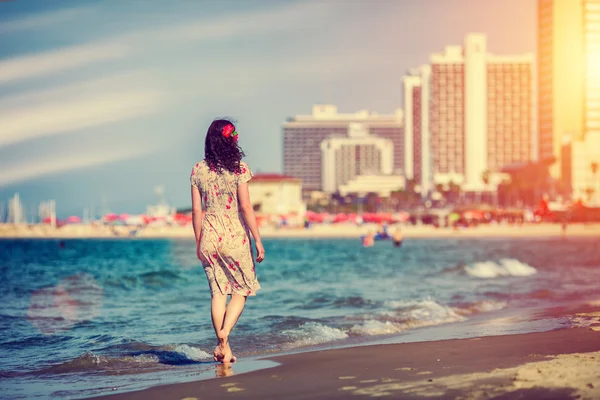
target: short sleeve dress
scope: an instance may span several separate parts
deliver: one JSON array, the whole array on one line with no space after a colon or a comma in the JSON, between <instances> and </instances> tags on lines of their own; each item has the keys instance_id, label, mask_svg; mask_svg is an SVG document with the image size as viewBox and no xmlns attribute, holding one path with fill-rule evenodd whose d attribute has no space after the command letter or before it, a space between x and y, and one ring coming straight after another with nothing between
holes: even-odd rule
<instances>
[{"instance_id":1,"label":"short sleeve dress","mask_svg":"<svg viewBox=\"0 0 600 400\"><path fill-rule=\"evenodd\" d=\"M237 186L250 180L253 175L247 164L240 162L240 173L235 173L224 170L220 172L210 168L204 159L193 167L190 179L191 185L199 189L205 210L200 245L201 261L210 286L211 294L254 296L260 288L256 273L251 244L251 236L242 216L238 205Z\"/></svg>"}]
</instances>

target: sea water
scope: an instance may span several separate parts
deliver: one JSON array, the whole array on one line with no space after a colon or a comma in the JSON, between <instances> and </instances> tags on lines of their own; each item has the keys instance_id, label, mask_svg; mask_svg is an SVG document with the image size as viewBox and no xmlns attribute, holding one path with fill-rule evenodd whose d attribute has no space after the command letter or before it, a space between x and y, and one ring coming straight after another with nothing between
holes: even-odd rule
<instances>
[{"instance_id":1,"label":"sea water","mask_svg":"<svg viewBox=\"0 0 600 400\"><path fill-rule=\"evenodd\" d=\"M233 350L242 361L236 372L261 366L261 361L245 365L243 360L256 360L269 355L320 348L538 331L599 322L554 312L600 300L600 248L594 239L407 239L400 249L388 241L378 241L373 248L363 248L358 239L265 239L266 260L256 268L263 289L250 298L231 339ZM216 342L210 318L210 298L205 274L195 255L194 241L177 239L53 240L0 240L1 307L0 318L0 396L6 398L78 398L216 376L211 354Z\"/></svg>"}]
</instances>

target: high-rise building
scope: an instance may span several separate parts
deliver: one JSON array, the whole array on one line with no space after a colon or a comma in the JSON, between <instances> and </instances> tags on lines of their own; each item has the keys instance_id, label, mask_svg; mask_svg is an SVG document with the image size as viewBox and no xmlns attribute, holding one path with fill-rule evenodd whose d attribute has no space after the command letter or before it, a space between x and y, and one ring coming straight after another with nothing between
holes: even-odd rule
<instances>
[{"instance_id":1,"label":"high-rise building","mask_svg":"<svg viewBox=\"0 0 600 400\"><path fill-rule=\"evenodd\" d=\"M337 191L343 185L361 175L391 175L393 171L394 147L391 140L369 134L365 125L358 123L349 123L347 136L331 136L321 141L322 175L322 183L321 187L323 191L332 193Z\"/></svg>"},{"instance_id":2,"label":"high-rise building","mask_svg":"<svg viewBox=\"0 0 600 400\"><path fill-rule=\"evenodd\" d=\"M499 171L505 166L531 160L534 156L534 123L533 55L499 56L488 53L486 35L468 34L463 46L448 46L443 52L431 55L430 64L411 71L404 81L406 126L405 134L413 152L413 174L421 186L423 193L427 193L436 184L446 184L451 181L462 185L464 191L483 191L485 187L482 177L484 171Z\"/></svg>"},{"instance_id":3,"label":"high-rise building","mask_svg":"<svg viewBox=\"0 0 600 400\"><path fill-rule=\"evenodd\" d=\"M40 203L38 209L38 215L40 222L48 222L52 227L56 226L56 204L55 200L49 200Z\"/></svg>"},{"instance_id":4,"label":"high-rise building","mask_svg":"<svg viewBox=\"0 0 600 400\"><path fill-rule=\"evenodd\" d=\"M597 144L600 133L600 0L538 0L538 82L539 158L543 160L555 160L551 167L551 175L572 190L574 198L586 198L585 192L595 188L590 165L600 163L600 151L593 148ZM570 144L565 148L564 143Z\"/></svg>"},{"instance_id":5,"label":"high-rise building","mask_svg":"<svg viewBox=\"0 0 600 400\"><path fill-rule=\"evenodd\" d=\"M584 132L584 66L584 38L585 34L584 23L585 18L584 9L588 8L587 0L538 0L538 140L539 160L555 160L550 169L551 175L558 179L570 173L562 168L561 148L565 141L582 139Z\"/></svg>"},{"instance_id":6,"label":"high-rise building","mask_svg":"<svg viewBox=\"0 0 600 400\"><path fill-rule=\"evenodd\" d=\"M585 70L584 101L584 128L586 136L591 133L595 134L600 133L600 0L586 0L583 2L584 30L584 60Z\"/></svg>"},{"instance_id":7,"label":"high-rise building","mask_svg":"<svg viewBox=\"0 0 600 400\"><path fill-rule=\"evenodd\" d=\"M320 190L322 186L322 177L321 142L331 136L348 137L348 128L351 123L359 123L365 126L371 135L392 140L394 157L393 164L393 173L403 173L404 167L404 143L403 114L401 109L390 115L383 115L362 110L356 113L346 114L339 114L335 105L314 105L311 115L298 115L290 118L283 125L283 164L284 174L301 179L303 183L303 188L310 190Z\"/></svg>"},{"instance_id":8,"label":"high-rise building","mask_svg":"<svg viewBox=\"0 0 600 400\"><path fill-rule=\"evenodd\" d=\"M25 210L22 203L21 203L19 194L15 192L15 195L9 200L7 210L7 218L6 222L10 224L21 224L26 223L26 219Z\"/></svg>"},{"instance_id":9,"label":"high-rise building","mask_svg":"<svg viewBox=\"0 0 600 400\"><path fill-rule=\"evenodd\" d=\"M405 170L407 179L412 179L422 188L422 192L426 193L432 189L432 168L430 138L429 100L431 95L431 67L427 64L410 71L408 75L404 77L405 132Z\"/></svg>"}]
</instances>

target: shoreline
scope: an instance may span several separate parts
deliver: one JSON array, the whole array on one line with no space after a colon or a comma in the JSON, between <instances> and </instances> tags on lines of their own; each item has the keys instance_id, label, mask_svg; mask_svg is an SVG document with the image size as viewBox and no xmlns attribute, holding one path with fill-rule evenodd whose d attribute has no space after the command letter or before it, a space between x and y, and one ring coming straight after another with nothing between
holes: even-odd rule
<instances>
[{"instance_id":1,"label":"shoreline","mask_svg":"<svg viewBox=\"0 0 600 400\"><path fill-rule=\"evenodd\" d=\"M191 226L149 226L138 230L134 227L122 226L109 226L89 224L68 225L58 228L53 228L47 225L18 225L0 224L0 239L35 238L63 239L80 238L159 238L193 239L193 231ZM437 228L428 225L414 226L402 226L403 238L497 238L530 237L600 237L600 224L570 224L564 235L560 224L543 223L539 224L510 225L506 224L492 225L481 225L476 227L455 229L449 228ZM379 226L372 224L366 224L362 226L358 226L351 224L337 224L335 225L315 225L308 229L298 228L284 228L260 227L261 235L265 238L358 238L370 230L375 232Z\"/></svg>"},{"instance_id":2,"label":"shoreline","mask_svg":"<svg viewBox=\"0 0 600 400\"><path fill-rule=\"evenodd\" d=\"M415 398L422 397L484 399L500 396L504 398L598 398L600 394L600 331L596 328L568 328L543 332L433 341L373 345L316 351L262 358L280 364L270 368L256 370L236 375L237 363L228 368L215 363L215 375L223 378L156 386L143 390L92 397L96 399L118 400L123 399L199 399L229 397L244 399L285 399L369 397Z\"/></svg>"}]
</instances>

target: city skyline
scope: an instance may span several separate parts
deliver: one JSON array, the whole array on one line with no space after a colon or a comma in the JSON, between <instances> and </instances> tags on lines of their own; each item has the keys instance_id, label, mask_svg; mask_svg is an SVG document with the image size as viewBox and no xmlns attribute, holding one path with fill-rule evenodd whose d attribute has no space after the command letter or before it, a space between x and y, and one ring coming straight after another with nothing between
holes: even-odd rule
<instances>
[{"instance_id":1,"label":"city skyline","mask_svg":"<svg viewBox=\"0 0 600 400\"><path fill-rule=\"evenodd\" d=\"M343 113L366 109L388 114L403 106L402 77L408 69L426 62L429 54L453 43L459 43L467 32L482 32L488 36L489 50L497 54L535 52L536 2L455 0L422 2L376 2L376 7L359 2L342 5L335 2L279 2L265 1L192 4L188 2L175 3L175 9L166 11L166 5L153 1L142 9L139 3L100 1L81 6L76 1L63 1L60 8L42 1L0 3L0 88L4 95L0 102L0 115L4 122L0 129L0 199L5 201L18 191L27 208L47 199L56 199L58 214L80 213L83 208L92 205L99 209L103 198L114 212L143 212L147 204L157 202L152 188L164 184L169 203L180 207L189 204L188 169L202 157L202 141L207 124L215 117L229 114L239 122L240 142L248 155L245 159L255 171L282 172L282 142L281 125L290 115L307 114L314 103L336 104Z\"/></svg>"}]
</instances>

